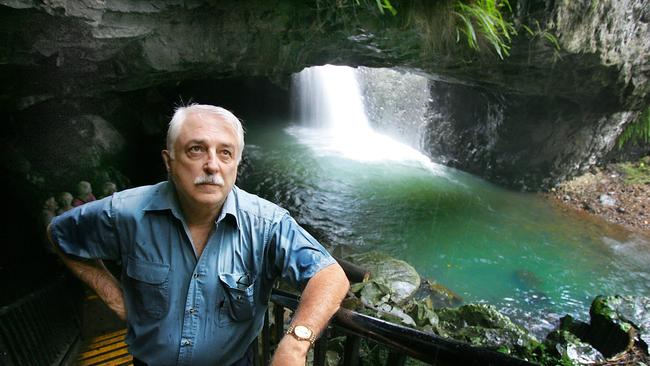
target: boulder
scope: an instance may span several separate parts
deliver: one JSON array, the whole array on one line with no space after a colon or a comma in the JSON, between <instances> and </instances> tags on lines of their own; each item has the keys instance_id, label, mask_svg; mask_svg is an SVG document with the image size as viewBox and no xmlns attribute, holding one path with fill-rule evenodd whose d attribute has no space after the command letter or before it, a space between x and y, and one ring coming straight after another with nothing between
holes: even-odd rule
<instances>
[{"instance_id":1,"label":"boulder","mask_svg":"<svg viewBox=\"0 0 650 366\"><path fill-rule=\"evenodd\" d=\"M559 329L549 333L545 342L550 346L548 347L556 359L568 359L574 364L592 364L605 361L605 359L602 354L591 345L583 341L571 332Z\"/></svg>"},{"instance_id":2,"label":"boulder","mask_svg":"<svg viewBox=\"0 0 650 366\"><path fill-rule=\"evenodd\" d=\"M374 280L373 285L363 289L362 295L369 299L377 300L385 295L379 296L383 291L387 292L392 302L396 304L404 303L408 299L412 297L415 292L420 286L421 282L419 274L411 265L404 261L391 257L384 253L375 251L350 255L348 259L364 268L368 269L371 273L370 280ZM379 287L385 286L384 290Z\"/></svg>"},{"instance_id":3,"label":"boulder","mask_svg":"<svg viewBox=\"0 0 650 366\"><path fill-rule=\"evenodd\" d=\"M536 350L543 364L569 364L632 365L638 365L647 364L648 356L648 331L650 323L650 298L641 296L598 296L594 300L590 309L591 323L581 322L568 315L561 317L559 327L547 335L543 345Z\"/></svg>"},{"instance_id":4,"label":"boulder","mask_svg":"<svg viewBox=\"0 0 650 366\"><path fill-rule=\"evenodd\" d=\"M590 343L607 357L611 357L621 353L630 351L637 340L642 341L647 353L647 346L650 340L650 298L642 296L598 296L593 302L590 309L591 318L589 335Z\"/></svg>"},{"instance_id":5,"label":"boulder","mask_svg":"<svg viewBox=\"0 0 650 366\"><path fill-rule=\"evenodd\" d=\"M482 346L491 348L511 351L518 348L526 348L530 344L537 341L526 330L514 323L506 316L497 311L494 306L485 304L468 304L457 308L448 308L436 310L439 321L434 331L442 336L459 340L478 346Z\"/></svg>"}]
</instances>

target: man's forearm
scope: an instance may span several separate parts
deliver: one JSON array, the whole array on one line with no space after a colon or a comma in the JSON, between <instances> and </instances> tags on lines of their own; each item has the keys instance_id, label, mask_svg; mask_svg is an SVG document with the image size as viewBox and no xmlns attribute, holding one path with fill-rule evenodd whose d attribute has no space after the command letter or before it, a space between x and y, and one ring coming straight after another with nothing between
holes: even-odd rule
<instances>
[{"instance_id":1,"label":"man's forearm","mask_svg":"<svg viewBox=\"0 0 650 366\"><path fill-rule=\"evenodd\" d=\"M349 283L343 270L337 263L323 269L310 279L302 294L298 308L292 320L292 324L308 326L317 335L321 333L327 325L330 319L338 309L349 288ZM280 342L273 359L273 365L304 365L306 355L310 346L309 342L296 340L293 336L287 335Z\"/></svg>"},{"instance_id":2,"label":"man's forearm","mask_svg":"<svg viewBox=\"0 0 650 366\"><path fill-rule=\"evenodd\" d=\"M118 281L104 265L101 260L76 260L69 257L59 249L57 245L52 238L48 226L48 238L52 244L56 253L75 276L79 278L91 288L109 308L113 310L122 320L126 320L126 313L122 289Z\"/></svg>"}]
</instances>

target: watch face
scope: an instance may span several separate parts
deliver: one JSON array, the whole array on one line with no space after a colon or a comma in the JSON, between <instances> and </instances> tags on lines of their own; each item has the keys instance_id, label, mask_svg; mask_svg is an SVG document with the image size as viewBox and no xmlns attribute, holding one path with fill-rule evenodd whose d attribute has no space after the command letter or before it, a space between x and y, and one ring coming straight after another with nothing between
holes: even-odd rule
<instances>
[{"instance_id":1,"label":"watch face","mask_svg":"<svg viewBox=\"0 0 650 366\"><path fill-rule=\"evenodd\" d=\"M312 331L308 328L304 326L299 325L294 328L294 334L301 338L309 339L311 337L312 333Z\"/></svg>"}]
</instances>

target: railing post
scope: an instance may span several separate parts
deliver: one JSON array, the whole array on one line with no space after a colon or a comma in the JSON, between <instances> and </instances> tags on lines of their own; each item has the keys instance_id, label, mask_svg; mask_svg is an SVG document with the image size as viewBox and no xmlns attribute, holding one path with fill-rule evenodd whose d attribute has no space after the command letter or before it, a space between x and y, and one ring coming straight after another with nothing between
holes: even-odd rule
<instances>
[{"instance_id":1,"label":"railing post","mask_svg":"<svg viewBox=\"0 0 650 366\"><path fill-rule=\"evenodd\" d=\"M359 362L359 354L360 344L361 338L358 336L349 334L346 338L344 349L344 359L343 366L357 366Z\"/></svg>"},{"instance_id":2,"label":"railing post","mask_svg":"<svg viewBox=\"0 0 650 366\"><path fill-rule=\"evenodd\" d=\"M325 366L325 361L327 349L328 333L327 327L323 332L320 338L316 340L314 348L314 353L313 358L314 356L313 366Z\"/></svg>"},{"instance_id":3,"label":"railing post","mask_svg":"<svg viewBox=\"0 0 650 366\"><path fill-rule=\"evenodd\" d=\"M269 314L269 310L267 309L264 319L264 324L262 332L262 366L268 366L270 362L270 337Z\"/></svg>"},{"instance_id":4,"label":"railing post","mask_svg":"<svg viewBox=\"0 0 650 366\"><path fill-rule=\"evenodd\" d=\"M275 333L275 337L274 341L278 345L284 335L284 307L279 305L275 304L273 313L274 313Z\"/></svg>"},{"instance_id":5,"label":"railing post","mask_svg":"<svg viewBox=\"0 0 650 366\"><path fill-rule=\"evenodd\" d=\"M259 366L260 359L259 350L259 336L254 339L254 340L250 347L252 348L253 354L252 365L255 366Z\"/></svg>"}]
</instances>

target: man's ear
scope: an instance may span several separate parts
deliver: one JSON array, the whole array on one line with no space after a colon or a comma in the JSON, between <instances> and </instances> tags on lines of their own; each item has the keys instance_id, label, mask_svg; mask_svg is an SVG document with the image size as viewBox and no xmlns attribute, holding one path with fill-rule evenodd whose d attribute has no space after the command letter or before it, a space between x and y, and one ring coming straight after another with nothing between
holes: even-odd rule
<instances>
[{"instance_id":1,"label":"man's ear","mask_svg":"<svg viewBox=\"0 0 650 366\"><path fill-rule=\"evenodd\" d=\"M162 150L161 153L166 169L169 174L170 172L171 167L170 169L171 158L170 154L168 150Z\"/></svg>"}]
</instances>

